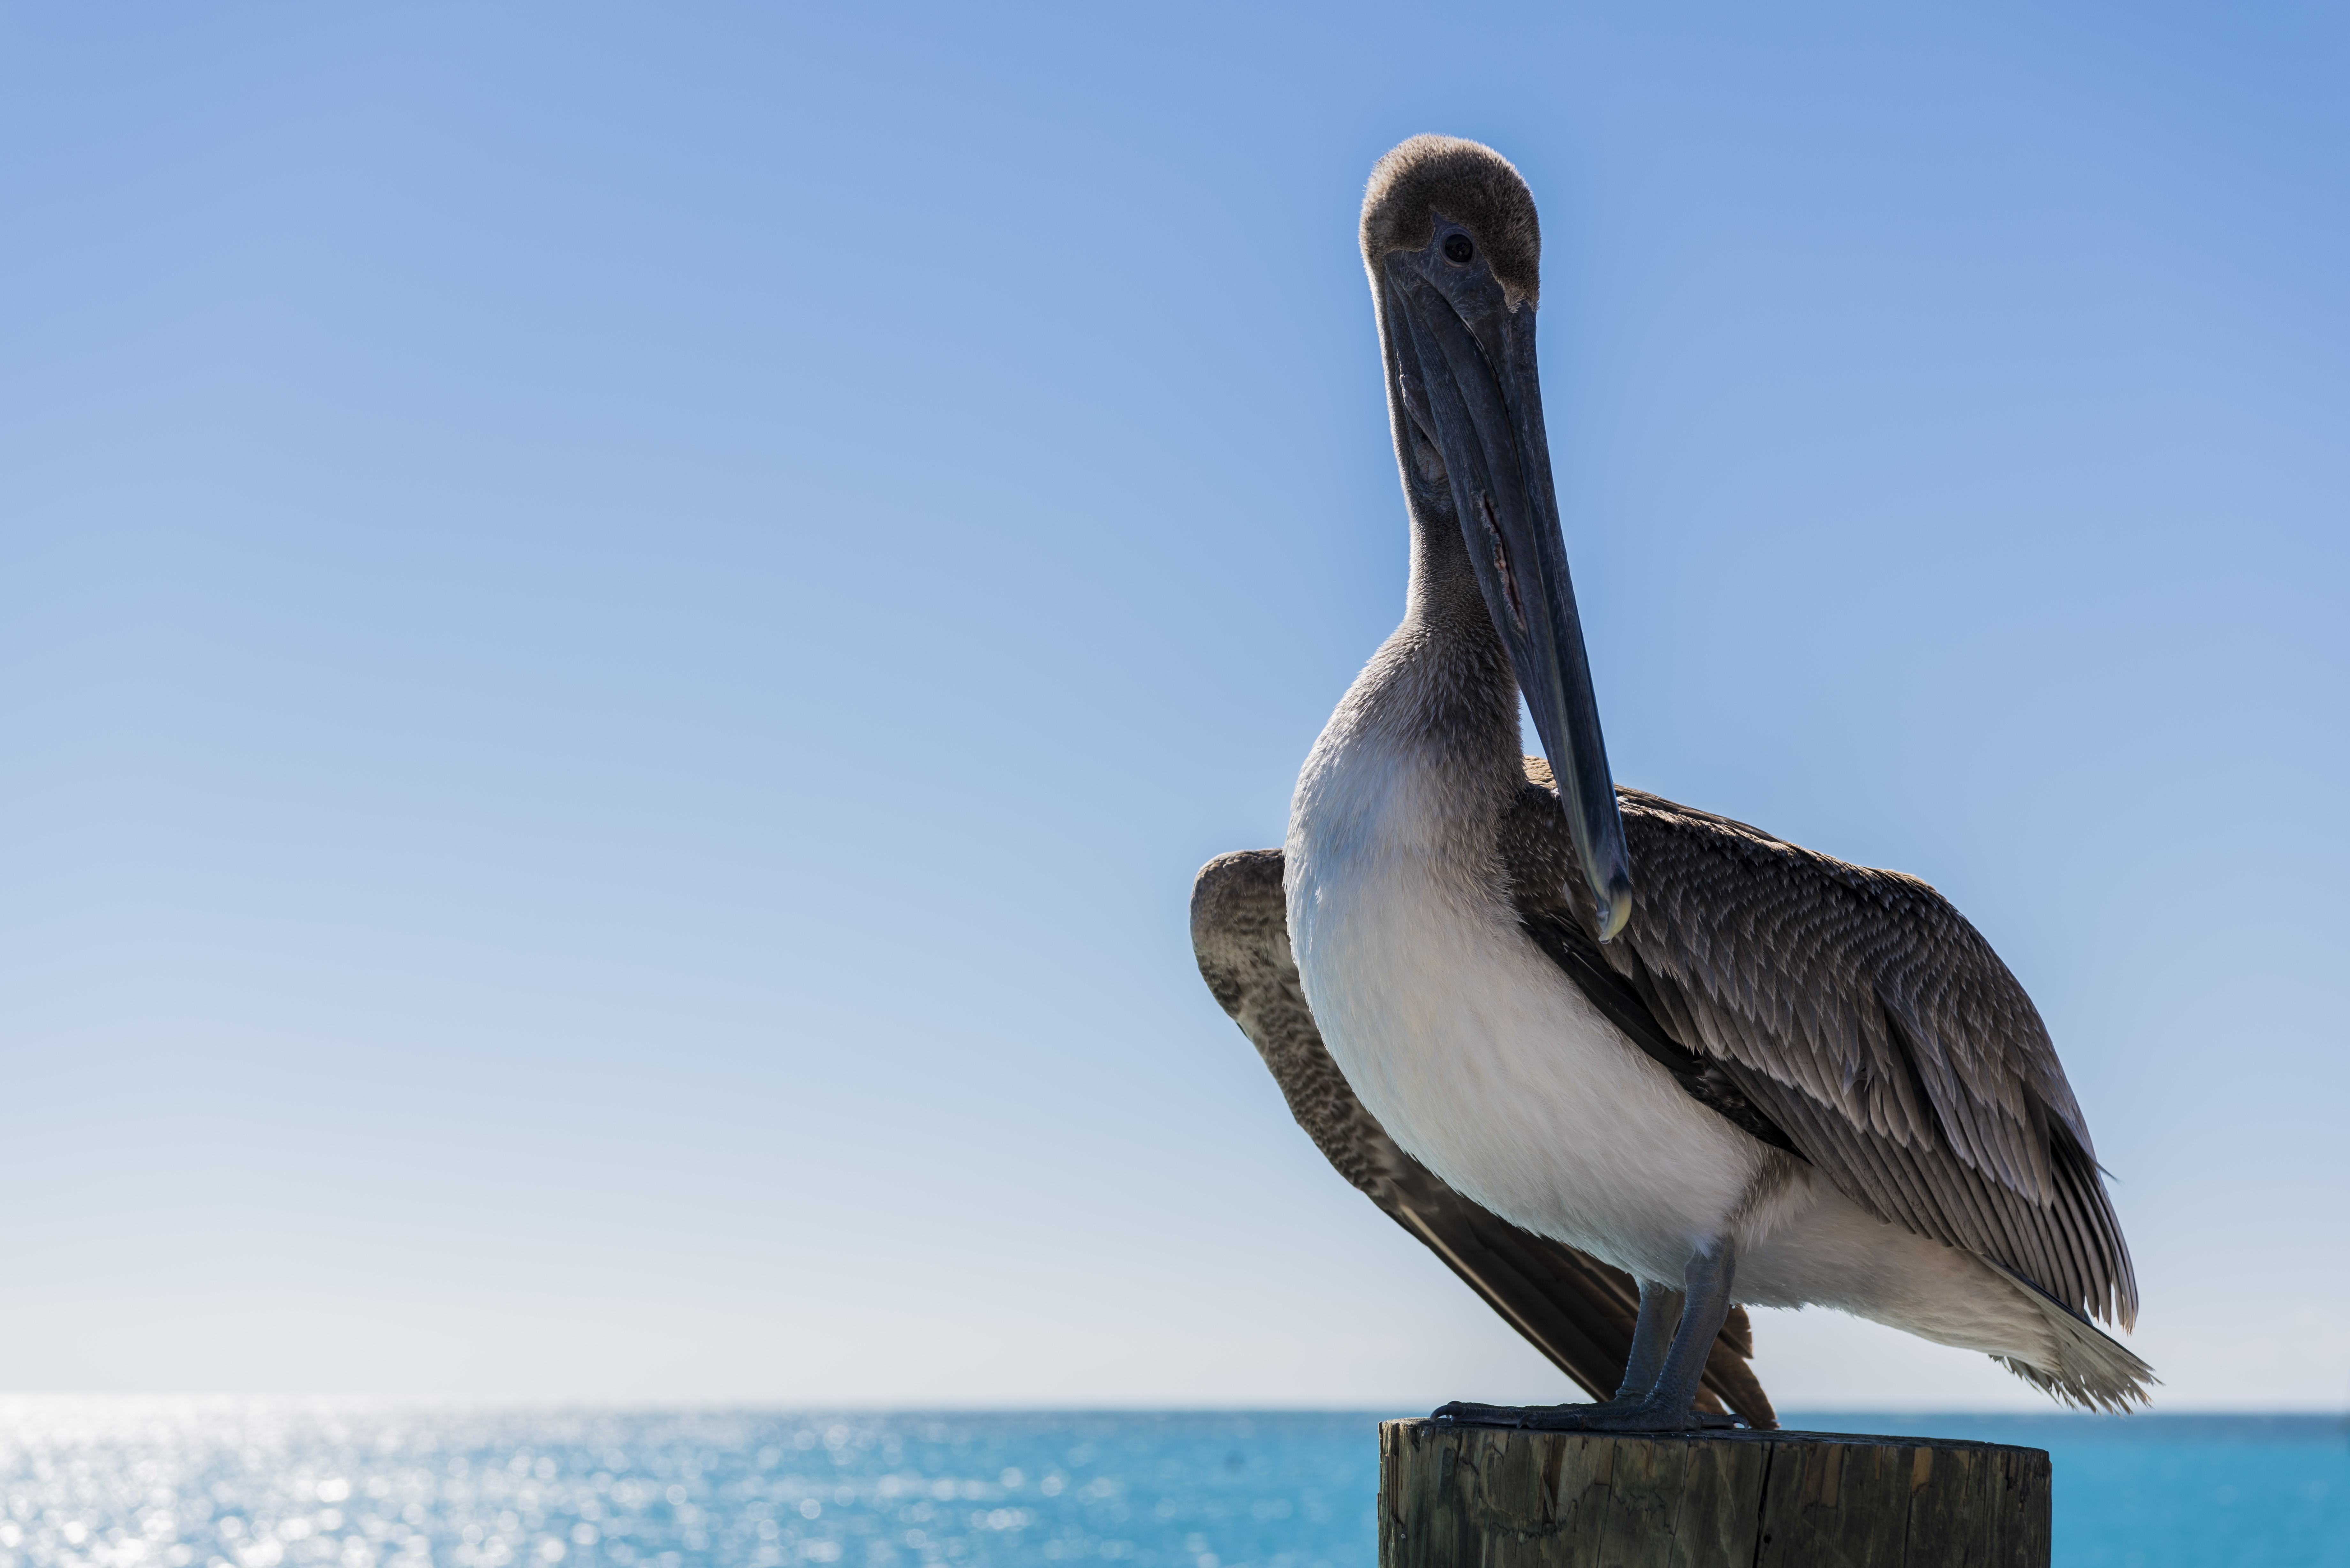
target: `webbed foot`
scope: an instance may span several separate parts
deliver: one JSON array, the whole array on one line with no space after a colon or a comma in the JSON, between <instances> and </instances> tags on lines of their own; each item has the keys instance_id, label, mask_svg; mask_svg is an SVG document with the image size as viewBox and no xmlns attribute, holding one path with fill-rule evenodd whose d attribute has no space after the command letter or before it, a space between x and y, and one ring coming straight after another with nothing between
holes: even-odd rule
<instances>
[{"instance_id":1,"label":"webbed foot","mask_svg":"<svg viewBox=\"0 0 2350 1568\"><path fill-rule=\"evenodd\" d=\"M1737 1416L1648 1401L1618 1399L1599 1403L1524 1407L1503 1407L1454 1401L1432 1412L1431 1419L1450 1425L1544 1431L1665 1432L1737 1429L1746 1424Z\"/></svg>"}]
</instances>

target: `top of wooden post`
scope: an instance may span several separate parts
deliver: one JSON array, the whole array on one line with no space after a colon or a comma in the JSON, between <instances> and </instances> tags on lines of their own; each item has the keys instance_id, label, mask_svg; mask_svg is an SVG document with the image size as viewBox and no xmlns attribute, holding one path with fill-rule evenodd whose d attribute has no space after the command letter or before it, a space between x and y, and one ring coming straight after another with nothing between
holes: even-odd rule
<instances>
[{"instance_id":1,"label":"top of wooden post","mask_svg":"<svg viewBox=\"0 0 2350 1568\"><path fill-rule=\"evenodd\" d=\"M2045 1450L1973 1441L1775 1430L1630 1435L1528 1431L1409 1420L1382 1422L1379 1525L1381 1568L1564 1568L1588 1563L1629 1568L2047 1568L2050 1549L2050 1464Z\"/></svg>"}]
</instances>

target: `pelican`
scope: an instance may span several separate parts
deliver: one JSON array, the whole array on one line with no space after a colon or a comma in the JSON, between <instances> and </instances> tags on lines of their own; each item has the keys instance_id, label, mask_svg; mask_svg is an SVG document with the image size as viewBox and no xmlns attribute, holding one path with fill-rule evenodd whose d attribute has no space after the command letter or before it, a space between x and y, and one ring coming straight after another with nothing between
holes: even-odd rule
<instances>
[{"instance_id":1,"label":"pelican","mask_svg":"<svg viewBox=\"0 0 2350 1568\"><path fill-rule=\"evenodd\" d=\"M1988 944L1950 904L1918 877L1850 864L1611 780L1557 515L1534 357L1540 234L1531 192L1508 161L1477 142L1423 135L1395 147L1373 170L1360 219L1412 546L1404 618L1342 699L1300 772L1284 849L1221 857L1202 870L1192 896L1194 948L1211 988L1253 1039L1322 1150L1594 1395L1597 1403L1512 1407L1448 1404L1437 1418L1555 1429L1670 1431L1771 1419L1751 1371L1742 1305L1831 1308L1990 1356L2061 1401L2113 1411L2147 1401L2152 1369L2091 1321L2134 1324L2137 1285L2083 1116L2034 1004ZM1550 762L1522 756L1521 693Z\"/></svg>"}]
</instances>

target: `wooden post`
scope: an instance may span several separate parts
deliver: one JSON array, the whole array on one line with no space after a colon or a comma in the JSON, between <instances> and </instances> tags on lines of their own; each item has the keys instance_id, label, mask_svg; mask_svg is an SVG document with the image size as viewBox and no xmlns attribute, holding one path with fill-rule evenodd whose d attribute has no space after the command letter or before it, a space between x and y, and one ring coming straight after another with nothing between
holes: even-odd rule
<instances>
[{"instance_id":1,"label":"wooden post","mask_svg":"<svg viewBox=\"0 0 2350 1568\"><path fill-rule=\"evenodd\" d=\"M2050 1560L2050 1464L2045 1450L1978 1442L1778 1431L1642 1436L1536 1432L1448 1426L1416 1418L1381 1423L1380 1568L2045 1568Z\"/></svg>"}]
</instances>

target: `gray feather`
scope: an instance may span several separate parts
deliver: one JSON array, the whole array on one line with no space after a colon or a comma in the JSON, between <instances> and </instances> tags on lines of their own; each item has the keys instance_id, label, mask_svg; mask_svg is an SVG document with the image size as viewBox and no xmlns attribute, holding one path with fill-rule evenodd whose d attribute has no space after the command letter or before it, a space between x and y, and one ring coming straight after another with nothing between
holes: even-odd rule
<instances>
[{"instance_id":1,"label":"gray feather","mask_svg":"<svg viewBox=\"0 0 2350 1568\"><path fill-rule=\"evenodd\" d=\"M1629 929L1601 951L1683 1046L1718 1061L1751 1103L1842 1191L1886 1220L1987 1257L2072 1311L2133 1324L2137 1285L2085 1122L2040 1015L2019 982L1973 927L1928 883L1904 874L1855 866L1783 842L1751 826L1632 789L1617 791L1640 899ZM1503 853L1521 888L1547 888L1561 909L1588 911L1546 767L1528 758L1528 792L1504 824Z\"/></svg>"}]
</instances>

